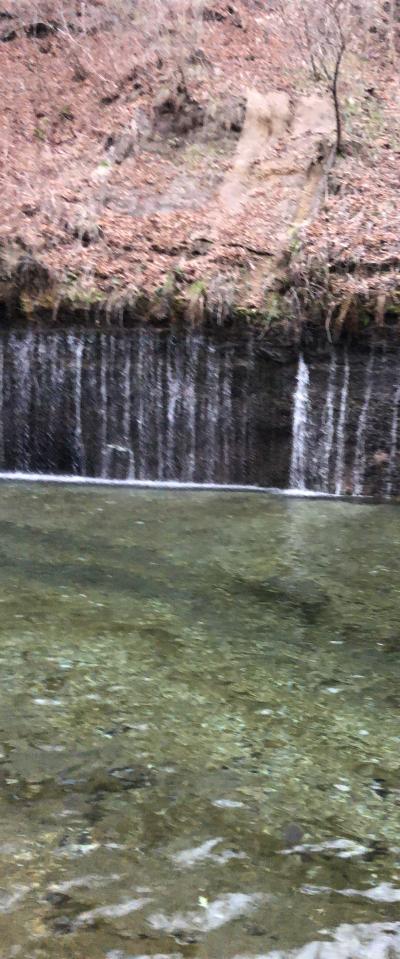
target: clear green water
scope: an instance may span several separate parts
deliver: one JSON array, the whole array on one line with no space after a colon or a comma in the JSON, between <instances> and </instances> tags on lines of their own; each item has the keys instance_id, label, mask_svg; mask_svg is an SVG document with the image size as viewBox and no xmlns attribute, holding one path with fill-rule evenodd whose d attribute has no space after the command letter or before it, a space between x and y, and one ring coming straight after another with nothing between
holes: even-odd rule
<instances>
[{"instance_id":1,"label":"clear green water","mask_svg":"<svg viewBox=\"0 0 400 959\"><path fill-rule=\"evenodd\" d=\"M124 959L149 956L250 959L299 951L304 959L400 956L400 758L399 687L400 511L395 507L248 495L7 484L0 486L0 666L0 959Z\"/></svg>"}]
</instances>

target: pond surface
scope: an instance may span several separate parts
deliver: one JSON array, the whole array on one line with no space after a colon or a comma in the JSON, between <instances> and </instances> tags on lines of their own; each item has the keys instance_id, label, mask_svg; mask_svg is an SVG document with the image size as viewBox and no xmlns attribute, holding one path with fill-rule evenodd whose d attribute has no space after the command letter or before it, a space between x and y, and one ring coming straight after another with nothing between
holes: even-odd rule
<instances>
[{"instance_id":1,"label":"pond surface","mask_svg":"<svg viewBox=\"0 0 400 959\"><path fill-rule=\"evenodd\" d=\"M251 495L5 484L0 487L0 662L0 959L128 959L132 957L228 959L294 956L303 959L379 959L400 956L400 762L399 683L400 513L396 507Z\"/></svg>"}]
</instances>

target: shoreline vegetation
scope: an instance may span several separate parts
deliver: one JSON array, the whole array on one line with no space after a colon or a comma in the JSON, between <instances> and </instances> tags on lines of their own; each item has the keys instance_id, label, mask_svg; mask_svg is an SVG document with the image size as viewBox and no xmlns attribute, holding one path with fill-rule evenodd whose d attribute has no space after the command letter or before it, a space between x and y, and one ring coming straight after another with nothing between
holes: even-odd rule
<instances>
[{"instance_id":1,"label":"shoreline vegetation","mask_svg":"<svg viewBox=\"0 0 400 959\"><path fill-rule=\"evenodd\" d=\"M140 319L167 325L174 321L222 328L251 324L269 339L298 345L305 332L331 343L345 335L397 337L400 316L398 167L400 157L399 4L370 0L361 8L350 0L323 0L323 11L309 0L235 0L234 4L209 0L152 0L152 18L143 0L56 0L16 1L11 8L0 0L0 51L2 58L3 163L0 178L0 307L3 321L129 326Z\"/></svg>"}]
</instances>

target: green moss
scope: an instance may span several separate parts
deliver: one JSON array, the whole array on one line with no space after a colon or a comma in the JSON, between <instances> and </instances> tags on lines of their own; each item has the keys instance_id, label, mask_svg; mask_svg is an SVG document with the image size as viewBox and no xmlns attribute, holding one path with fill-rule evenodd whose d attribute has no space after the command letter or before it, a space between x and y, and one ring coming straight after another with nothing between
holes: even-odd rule
<instances>
[{"instance_id":1,"label":"green moss","mask_svg":"<svg viewBox=\"0 0 400 959\"><path fill-rule=\"evenodd\" d=\"M185 301L186 311L189 320L202 322L204 320L207 310L207 288L205 282L200 279L198 279L188 286L185 292Z\"/></svg>"},{"instance_id":2,"label":"green moss","mask_svg":"<svg viewBox=\"0 0 400 959\"><path fill-rule=\"evenodd\" d=\"M44 127L38 125L34 130L34 134L35 138L41 142L42 142L46 141L47 137L47 135L46 131Z\"/></svg>"},{"instance_id":3,"label":"green moss","mask_svg":"<svg viewBox=\"0 0 400 959\"><path fill-rule=\"evenodd\" d=\"M47 288L39 292L24 290L18 291L18 296L19 308L22 314L25 318L30 319L36 315L47 316L53 316L58 310L61 300L59 288L51 285Z\"/></svg>"},{"instance_id":4,"label":"green moss","mask_svg":"<svg viewBox=\"0 0 400 959\"><path fill-rule=\"evenodd\" d=\"M190 284L187 291L189 297L201 294L205 294L207 289L204 280L197 280Z\"/></svg>"},{"instance_id":5,"label":"green moss","mask_svg":"<svg viewBox=\"0 0 400 959\"><path fill-rule=\"evenodd\" d=\"M169 299L172 295L173 296L176 290L177 278L174 270L170 270L165 276L162 283L157 287L155 292L156 298L162 299L165 298Z\"/></svg>"},{"instance_id":6,"label":"green moss","mask_svg":"<svg viewBox=\"0 0 400 959\"><path fill-rule=\"evenodd\" d=\"M289 242L289 252L291 256L295 255L300 252L301 246L301 242L299 236L299 226L294 226L291 231Z\"/></svg>"},{"instance_id":7,"label":"green moss","mask_svg":"<svg viewBox=\"0 0 400 959\"><path fill-rule=\"evenodd\" d=\"M264 310L261 312L263 324L269 326L281 319L283 312L282 296L275 292L269 292L266 298Z\"/></svg>"},{"instance_id":8,"label":"green moss","mask_svg":"<svg viewBox=\"0 0 400 959\"><path fill-rule=\"evenodd\" d=\"M60 108L59 113L60 120L61 119L70 120L74 120L74 115L71 107L69 104L65 104Z\"/></svg>"},{"instance_id":9,"label":"green moss","mask_svg":"<svg viewBox=\"0 0 400 959\"><path fill-rule=\"evenodd\" d=\"M83 287L77 282L70 286L66 291L65 298L71 303L80 306L90 306L104 301L105 299L104 293L95 287Z\"/></svg>"}]
</instances>

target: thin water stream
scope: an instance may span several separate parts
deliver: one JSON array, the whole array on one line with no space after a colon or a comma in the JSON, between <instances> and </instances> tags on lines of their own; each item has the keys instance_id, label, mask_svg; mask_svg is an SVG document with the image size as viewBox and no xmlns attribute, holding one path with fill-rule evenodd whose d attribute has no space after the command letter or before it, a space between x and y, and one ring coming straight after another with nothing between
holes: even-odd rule
<instances>
[{"instance_id":1,"label":"thin water stream","mask_svg":"<svg viewBox=\"0 0 400 959\"><path fill-rule=\"evenodd\" d=\"M158 491L3 483L0 487L1 575L0 598L0 959L161 959L283 959L393 959L400 954L400 799L399 650L400 515L396 507L230 493Z\"/></svg>"}]
</instances>

